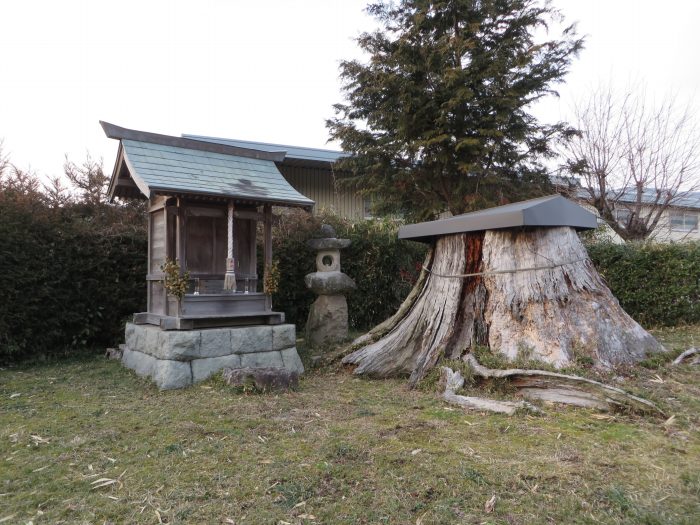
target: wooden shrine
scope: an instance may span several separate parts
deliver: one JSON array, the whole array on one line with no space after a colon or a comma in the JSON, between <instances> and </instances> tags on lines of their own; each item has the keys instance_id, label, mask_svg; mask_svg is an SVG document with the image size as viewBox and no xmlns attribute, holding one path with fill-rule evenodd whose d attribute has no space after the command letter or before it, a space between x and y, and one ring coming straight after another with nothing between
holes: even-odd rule
<instances>
[{"instance_id":1,"label":"wooden shrine","mask_svg":"<svg viewBox=\"0 0 700 525\"><path fill-rule=\"evenodd\" d=\"M157 325L164 330L183 330L216 327L284 323L284 314L272 311L270 296L265 293L262 276L258 274L257 225L263 225L263 268L269 271L272 263L272 206L311 208L314 203L291 187L274 164L284 159L285 152L266 152L132 130L101 122L107 136L121 141L108 192L110 199L135 197L148 199L148 246L147 311L135 314L133 323ZM182 271L189 273L188 288L181 300L166 293L162 267L167 260L177 261Z\"/></svg>"}]
</instances>

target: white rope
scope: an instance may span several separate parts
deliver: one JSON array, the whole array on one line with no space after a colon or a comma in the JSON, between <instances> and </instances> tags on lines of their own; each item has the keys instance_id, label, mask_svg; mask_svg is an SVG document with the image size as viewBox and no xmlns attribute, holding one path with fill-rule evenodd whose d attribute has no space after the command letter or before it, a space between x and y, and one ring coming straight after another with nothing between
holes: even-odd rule
<instances>
[{"instance_id":1,"label":"white rope","mask_svg":"<svg viewBox=\"0 0 700 525\"><path fill-rule=\"evenodd\" d=\"M505 270L498 270L465 274L447 275L434 272L428 268L422 266L423 269L432 275L443 278L466 278L480 276L494 275L515 273L529 271L552 269L587 260L587 257L582 258L562 263L550 265L511 269Z\"/></svg>"}]
</instances>

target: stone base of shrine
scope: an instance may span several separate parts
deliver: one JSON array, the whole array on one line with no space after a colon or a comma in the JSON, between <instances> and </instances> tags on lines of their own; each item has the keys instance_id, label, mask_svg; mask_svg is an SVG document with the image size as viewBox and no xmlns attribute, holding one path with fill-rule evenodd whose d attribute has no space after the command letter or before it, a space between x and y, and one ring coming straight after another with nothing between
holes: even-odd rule
<instances>
[{"instance_id":1,"label":"stone base of shrine","mask_svg":"<svg viewBox=\"0 0 700 525\"><path fill-rule=\"evenodd\" d=\"M304 368L296 349L296 335L295 326L291 324L251 326L180 331L165 331L156 326L127 323L125 333L125 344L121 346L123 364L141 376L151 378L161 390L182 388L204 380L224 368L283 368L303 374Z\"/></svg>"}]
</instances>

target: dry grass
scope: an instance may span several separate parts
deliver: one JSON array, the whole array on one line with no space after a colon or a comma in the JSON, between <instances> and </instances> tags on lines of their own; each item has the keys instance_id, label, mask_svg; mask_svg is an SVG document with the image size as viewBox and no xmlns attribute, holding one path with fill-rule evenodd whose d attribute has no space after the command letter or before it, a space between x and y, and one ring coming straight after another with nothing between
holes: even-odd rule
<instances>
[{"instance_id":1,"label":"dry grass","mask_svg":"<svg viewBox=\"0 0 700 525\"><path fill-rule=\"evenodd\" d=\"M601 523L692 524L700 514L700 369L652 363L625 379L622 386L653 399L675 418L670 421L563 408L548 408L544 417L484 415L453 410L427 391L407 391L404 381L366 381L341 372L319 371L306 375L299 391L277 395L238 395L216 380L183 391L161 392L115 363L98 358L0 371L0 523L219 523L252 524L307 523L478 524ZM658 336L676 350L700 342L700 327L661 332ZM494 510L487 514L484 504L496 495Z\"/></svg>"}]
</instances>

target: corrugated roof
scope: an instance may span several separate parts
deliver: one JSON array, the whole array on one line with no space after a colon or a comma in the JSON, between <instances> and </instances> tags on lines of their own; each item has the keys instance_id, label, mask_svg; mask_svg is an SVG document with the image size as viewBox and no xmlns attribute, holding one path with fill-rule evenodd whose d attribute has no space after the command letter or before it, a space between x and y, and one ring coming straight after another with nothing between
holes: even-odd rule
<instances>
[{"instance_id":1,"label":"corrugated roof","mask_svg":"<svg viewBox=\"0 0 700 525\"><path fill-rule=\"evenodd\" d=\"M490 230L528 226L533 227L552 227L567 226L579 229L594 229L598 226L595 215L576 204L559 195L552 195L451 217L439 220L402 226L399 231L399 238L427 242L438 236L467 232Z\"/></svg>"},{"instance_id":2,"label":"corrugated roof","mask_svg":"<svg viewBox=\"0 0 700 525\"><path fill-rule=\"evenodd\" d=\"M672 206L677 207L700 208L700 192L688 192L678 191L677 196L673 198ZM665 199L665 190L661 190L661 196L657 197L657 191L652 188L645 188L642 193L642 203L653 205L658 201L662 203ZM623 192L619 199L619 202L633 204L637 202L637 197L636 190L630 189Z\"/></svg>"},{"instance_id":3,"label":"corrugated roof","mask_svg":"<svg viewBox=\"0 0 700 525\"><path fill-rule=\"evenodd\" d=\"M293 159L320 162L331 163L335 162L344 157L350 156L344 152L335 150L303 147L251 141L187 134L182 134L184 138L236 147L272 152L281 151L285 151L286 155L285 159Z\"/></svg>"},{"instance_id":4,"label":"corrugated roof","mask_svg":"<svg viewBox=\"0 0 700 525\"><path fill-rule=\"evenodd\" d=\"M280 173L274 161L284 158L283 153L260 154L252 150L223 147L216 149L209 147L202 149L193 140L134 131L104 123L105 130L110 137L120 139L122 156L116 162L125 166L138 189L148 198L152 192L195 194L231 198L291 206L312 207L314 202L294 189ZM110 196L114 195L122 168L118 165L115 169L110 188Z\"/></svg>"},{"instance_id":5,"label":"corrugated roof","mask_svg":"<svg viewBox=\"0 0 700 525\"><path fill-rule=\"evenodd\" d=\"M677 196L673 198L671 205L673 207L696 209L700 209L700 192L696 191L678 191ZM632 205L637 202L637 194L635 189L629 189L625 190L610 190L608 194L611 201ZM658 190L662 193L660 198L657 197L657 190L653 188L645 188L642 193L641 200L642 204L655 205L657 201L662 202L665 198L665 193L669 190ZM581 199L590 199L590 194L586 188L581 187L576 190L576 196Z\"/></svg>"}]
</instances>

